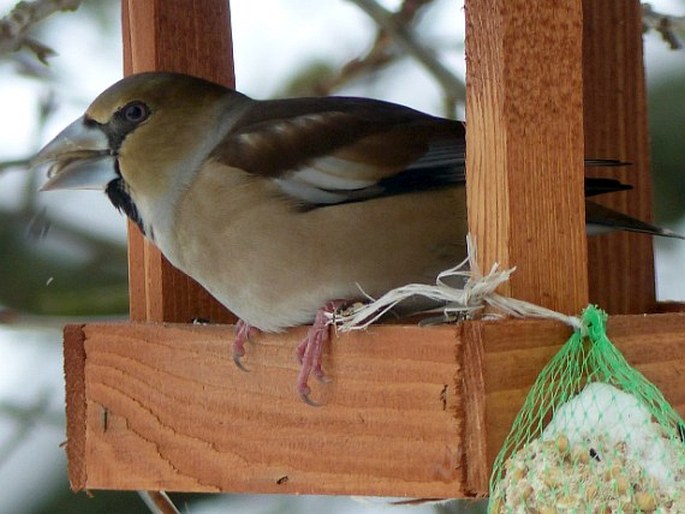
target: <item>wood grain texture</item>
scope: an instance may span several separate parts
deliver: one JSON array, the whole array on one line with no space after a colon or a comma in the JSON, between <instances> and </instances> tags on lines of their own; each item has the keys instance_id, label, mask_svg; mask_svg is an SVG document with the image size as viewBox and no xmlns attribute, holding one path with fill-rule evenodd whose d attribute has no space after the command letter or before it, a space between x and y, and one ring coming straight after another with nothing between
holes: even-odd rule
<instances>
[{"instance_id":1,"label":"wood grain texture","mask_svg":"<svg viewBox=\"0 0 685 514\"><path fill-rule=\"evenodd\" d=\"M259 336L249 347L245 361L250 373L237 370L230 357L231 326L135 324L105 324L67 327L65 352L75 358L66 359L68 405L76 406L83 424L69 423L70 480L75 489L149 489L268 493L378 495L443 498L485 495L491 464L537 374L570 336L570 329L552 321L508 320L497 322L468 322L456 327L375 326L370 331L334 338L323 360L331 382L312 385L322 407L309 407L298 398L294 386L298 368L292 352L303 331L299 329L280 335ZM642 316L616 316L609 319L608 335L629 361L658 386L676 409L685 415L685 313Z\"/></svg>"},{"instance_id":2,"label":"wood grain texture","mask_svg":"<svg viewBox=\"0 0 685 514\"><path fill-rule=\"evenodd\" d=\"M581 46L582 40L582 13L580 0L564 2L538 2L533 9L526 0L470 0L465 2L467 69L467 155L469 223L471 233L476 235L482 269L489 269L493 262L517 269L510 282L501 287L502 293L567 313L576 313L587 304L588 293L583 193L583 135Z\"/></svg>"},{"instance_id":3,"label":"wood grain texture","mask_svg":"<svg viewBox=\"0 0 685 514\"><path fill-rule=\"evenodd\" d=\"M334 339L323 363L331 383L314 385L313 397L324 405L312 408L301 401L294 388L299 367L293 350L304 331L297 329L284 335L259 337L249 348L244 362L251 372L242 372L233 364L230 353L231 326L212 326L133 324L103 324L75 328L67 330L67 352L85 352L84 369L67 369L67 381L83 376L86 399L85 429L68 433L70 445L82 452L73 465L84 471L71 477L74 488L255 492L314 494L364 494L419 497L446 497L465 494L463 415L464 404L458 332L454 327L426 328L391 326Z\"/></svg>"},{"instance_id":4,"label":"wood grain texture","mask_svg":"<svg viewBox=\"0 0 685 514\"><path fill-rule=\"evenodd\" d=\"M607 1L603 0L583 0L584 27L583 52L585 137L586 156L596 158L614 158L633 163L627 167L590 170L589 175L612 176L635 187L631 191L616 193L597 199L600 203L648 222L652 219L652 195L646 93L642 43L641 6L638 0ZM588 247L590 299L611 313L630 313L655 312L656 301L652 238L638 234L614 233L590 238Z\"/></svg>"},{"instance_id":5,"label":"wood grain texture","mask_svg":"<svg viewBox=\"0 0 685 514\"><path fill-rule=\"evenodd\" d=\"M464 354L464 365L462 369L462 378L464 386L464 420L466 447L464 466L466 470L466 491L475 496L485 495L488 490L490 471L487 458L487 437L488 429L487 424L484 367L484 343L482 335L481 325L476 323L461 323L461 336Z\"/></svg>"},{"instance_id":6,"label":"wood grain texture","mask_svg":"<svg viewBox=\"0 0 685 514\"><path fill-rule=\"evenodd\" d=\"M182 72L202 77L232 87L234 83L229 5L228 0L207 0L200 2L190 2L183 0L124 0L122 13L124 48L124 70L126 75L137 72L161 70ZM194 281L170 265L153 244L144 239L134 224L129 223L129 251L130 313L133 321L170 321L187 322L197 317L218 322L232 322L236 318Z\"/></svg>"},{"instance_id":7,"label":"wood grain texture","mask_svg":"<svg viewBox=\"0 0 685 514\"><path fill-rule=\"evenodd\" d=\"M85 450L87 423L86 419L87 403L87 391L85 383L86 357L84 344L85 336L82 325L67 325L64 330L64 339L72 343L64 345L64 366L66 381L66 428L68 436L66 451L68 459L68 475L72 488L80 488L79 485L85 482L87 475L86 463L83 458Z\"/></svg>"}]
</instances>

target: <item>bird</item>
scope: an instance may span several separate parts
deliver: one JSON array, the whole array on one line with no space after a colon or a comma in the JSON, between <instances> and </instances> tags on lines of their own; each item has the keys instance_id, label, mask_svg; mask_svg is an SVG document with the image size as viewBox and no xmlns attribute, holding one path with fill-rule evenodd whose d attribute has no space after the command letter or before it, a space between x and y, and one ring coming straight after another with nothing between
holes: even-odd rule
<instances>
[{"instance_id":1,"label":"bird","mask_svg":"<svg viewBox=\"0 0 685 514\"><path fill-rule=\"evenodd\" d=\"M257 331L278 332L294 326L312 324L296 351L302 366L295 385L301 397L310 404L310 375L323 379L322 349L329 336L329 312L366 294L376 296L408 283L432 281L438 273L463 260L466 254L465 123L430 115L401 105L367 98L328 97L255 100L239 92L200 78L172 72L148 72L129 75L102 92L79 118L65 128L37 154L32 165L48 167L48 180L42 189L103 189L113 205L135 222L145 236L157 246L170 263L203 285L214 297L238 317L232 355L239 366L247 342ZM585 200L588 232L619 229L675 237L679 235ZM586 196L630 188L617 180L585 178ZM623 165L620 161L587 159L586 165Z\"/></svg>"}]
</instances>

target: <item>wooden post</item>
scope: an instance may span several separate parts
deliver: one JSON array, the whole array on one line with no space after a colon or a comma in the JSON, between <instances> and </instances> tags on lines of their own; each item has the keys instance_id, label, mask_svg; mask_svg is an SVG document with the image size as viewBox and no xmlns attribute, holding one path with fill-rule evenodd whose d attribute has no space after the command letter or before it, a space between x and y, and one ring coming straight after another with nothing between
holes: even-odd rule
<instances>
[{"instance_id":1,"label":"wooden post","mask_svg":"<svg viewBox=\"0 0 685 514\"><path fill-rule=\"evenodd\" d=\"M617 158L632 163L629 167L590 170L590 174L615 177L634 186L633 190L599 197L597 201L625 213L647 221L652 219L652 199L646 93L642 46L641 4L638 0L613 1L599 0L583 0L584 29L583 40L584 104L586 156L600 158ZM630 234L622 232L590 238L588 247L590 300L611 313L635 313L654 312L656 304L652 238L639 234Z\"/></svg>"},{"instance_id":2,"label":"wooden post","mask_svg":"<svg viewBox=\"0 0 685 514\"><path fill-rule=\"evenodd\" d=\"M502 293L566 313L577 313L588 303L588 292L583 190L582 36L582 12L580 0L564 1L549 0L537 2L533 9L527 0L467 0L465 4L467 68L467 186L470 232L476 236L481 267L487 271L495 260L505 267L518 267L511 281L502 287Z\"/></svg>"},{"instance_id":3,"label":"wooden post","mask_svg":"<svg viewBox=\"0 0 685 514\"><path fill-rule=\"evenodd\" d=\"M228 0L204 0L200 3L181 0L152 1L146 0L123 0L124 70L126 75L144 71L173 71L191 74L233 87L234 79L229 4ZM134 224L129 223L129 253L130 313L132 321L175 321L187 323L196 317L216 322L231 322L236 318L194 281L170 265L157 249L142 236Z\"/></svg>"}]
</instances>

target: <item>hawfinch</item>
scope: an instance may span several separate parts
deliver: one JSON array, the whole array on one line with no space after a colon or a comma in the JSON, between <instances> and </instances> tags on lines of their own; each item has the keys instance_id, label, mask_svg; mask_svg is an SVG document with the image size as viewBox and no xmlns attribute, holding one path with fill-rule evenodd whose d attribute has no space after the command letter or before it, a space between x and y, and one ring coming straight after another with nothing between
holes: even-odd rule
<instances>
[{"instance_id":1,"label":"hawfinch","mask_svg":"<svg viewBox=\"0 0 685 514\"><path fill-rule=\"evenodd\" d=\"M34 162L49 165L49 179L43 189L103 189L114 206L126 213L172 264L195 279L241 320L237 325L234 357L238 363L246 340L255 329L271 332L315 322L297 351L303 365L297 383L299 393L308 400L308 375L322 376L321 351L328 334L326 310L334 309L343 302L360 298L360 289L374 297L411 282L432 282L437 274L464 259L466 251L465 168L465 124L429 115L399 105L370 99L335 97L258 101L217 84L185 75L154 72L129 76L104 91L81 116L41 150ZM594 226L668 235L672 233L587 202L587 221ZM611 179L586 179L587 195L626 188ZM590 161L586 164L613 164Z\"/></svg>"}]
</instances>

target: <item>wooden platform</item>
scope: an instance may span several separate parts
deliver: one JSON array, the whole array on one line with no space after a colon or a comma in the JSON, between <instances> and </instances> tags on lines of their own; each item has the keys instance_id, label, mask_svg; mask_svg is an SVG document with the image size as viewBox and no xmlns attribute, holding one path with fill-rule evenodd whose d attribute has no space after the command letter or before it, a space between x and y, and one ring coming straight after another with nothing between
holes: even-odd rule
<instances>
[{"instance_id":1,"label":"wooden platform","mask_svg":"<svg viewBox=\"0 0 685 514\"><path fill-rule=\"evenodd\" d=\"M320 408L304 404L294 390L298 367L293 351L302 329L283 335L260 336L249 348L244 362L251 372L239 371L230 356L231 327L166 324L109 324L66 327L66 355L69 475L75 489L147 489L179 491L373 495L450 498L485 494L491 464L531 384L542 367L570 335L568 327L546 321L512 320L503 322L470 322L443 327L379 326L333 339L323 363L331 382L314 385L313 397L321 402ZM685 314L610 317L608 334L628 360L656 384L679 412L685 415Z\"/></svg>"}]
</instances>

